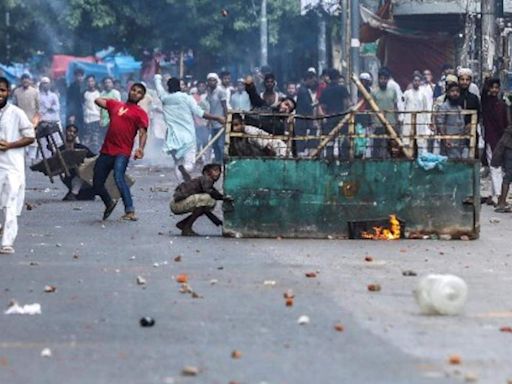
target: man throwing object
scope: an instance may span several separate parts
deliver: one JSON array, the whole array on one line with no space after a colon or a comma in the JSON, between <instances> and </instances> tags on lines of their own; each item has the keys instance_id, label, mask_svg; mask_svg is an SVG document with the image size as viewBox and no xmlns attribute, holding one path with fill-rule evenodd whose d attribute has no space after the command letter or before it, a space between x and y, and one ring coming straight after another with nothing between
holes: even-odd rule
<instances>
[{"instance_id":1,"label":"man throwing object","mask_svg":"<svg viewBox=\"0 0 512 384\"><path fill-rule=\"evenodd\" d=\"M114 170L114 178L121 195L125 209L123 220L136 221L135 211L130 190L125 180L125 173L132 151L137 133L139 133L139 147L135 150L134 159L142 159L147 138L148 117L145 111L137 105L147 92L144 85L140 83L134 83L130 89L127 103L111 99L99 98L94 101L99 107L108 110L110 122L100 154L95 165L93 183L96 194L100 196L105 206L103 220L107 219L115 208L117 202L112 199L105 187L105 182L110 172Z\"/></svg>"}]
</instances>

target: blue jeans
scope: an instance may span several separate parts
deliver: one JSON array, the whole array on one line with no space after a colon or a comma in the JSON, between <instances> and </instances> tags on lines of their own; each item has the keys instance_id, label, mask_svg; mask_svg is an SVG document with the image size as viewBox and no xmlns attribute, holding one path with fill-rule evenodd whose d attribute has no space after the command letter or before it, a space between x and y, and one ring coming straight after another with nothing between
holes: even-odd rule
<instances>
[{"instance_id":1,"label":"blue jeans","mask_svg":"<svg viewBox=\"0 0 512 384\"><path fill-rule=\"evenodd\" d=\"M130 190L125 180L125 173L129 160L128 156L121 155L113 156L101 154L96 161L94 169L93 186L96 194L100 196L106 207L112 206L113 201L105 187L105 183L111 171L114 170L114 179L122 198L126 213L135 212Z\"/></svg>"},{"instance_id":2,"label":"blue jeans","mask_svg":"<svg viewBox=\"0 0 512 384\"><path fill-rule=\"evenodd\" d=\"M221 137L212 145L216 162L221 164L223 160L224 148L225 139L225 135L221 135ZM211 137L213 138L222 128L223 127L218 127L220 128L213 128L212 130Z\"/></svg>"}]
</instances>

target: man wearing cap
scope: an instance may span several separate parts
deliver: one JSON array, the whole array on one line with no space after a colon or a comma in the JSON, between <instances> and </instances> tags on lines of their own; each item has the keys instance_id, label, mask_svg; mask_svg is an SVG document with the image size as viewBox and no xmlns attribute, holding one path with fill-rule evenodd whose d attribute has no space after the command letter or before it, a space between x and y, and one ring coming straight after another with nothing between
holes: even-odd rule
<instances>
[{"instance_id":1,"label":"man wearing cap","mask_svg":"<svg viewBox=\"0 0 512 384\"><path fill-rule=\"evenodd\" d=\"M479 96L474 93L474 87L471 87L473 74L470 68L460 68L458 71L458 80L460 88L460 93L459 104L463 110L477 111L477 122L481 121L480 120L481 112L481 105L480 101ZM471 126L472 116L468 114L464 118L467 132L470 133ZM477 142L480 149L480 143L483 150L484 144L480 142L481 133L477 132ZM476 156L479 157L478 151L475 151ZM478 131L481 129L478 125Z\"/></svg>"},{"instance_id":2,"label":"man wearing cap","mask_svg":"<svg viewBox=\"0 0 512 384\"><path fill-rule=\"evenodd\" d=\"M207 81L208 89L206 98L210 107L209 113L214 116L220 116L225 117L227 114L227 93L219 87L220 79L216 73L209 73L207 76ZM216 163L221 163L223 158L224 144L224 136L222 135L213 145L213 149ZM208 123L211 130L211 136L214 137L222 129L223 125L218 121L213 120Z\"/></svg>"},{"instance_id":3,"label":"man wearing cap","mask_svg":"<svg viewBox=\"0 0 512 384\"><path fill-rule=\"evenodd\" d=\"M56 123L60 123L60 106L59 99L56 93L51 90L51 83L49 77L42 77L40 81L40 85L39 87L40 91L39 95L40 109L40 113L41 121L51 122Z\"/></svg>"}]
</instances>

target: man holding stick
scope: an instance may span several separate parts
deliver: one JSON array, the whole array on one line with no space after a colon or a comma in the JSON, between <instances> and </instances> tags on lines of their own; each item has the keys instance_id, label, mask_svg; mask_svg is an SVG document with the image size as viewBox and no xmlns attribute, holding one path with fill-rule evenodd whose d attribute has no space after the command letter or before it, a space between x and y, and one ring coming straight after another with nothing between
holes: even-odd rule
<instances>
[{"instance_id":1,"label":"man holding stick","mask_svg":"<svg viewBox=\"0 0 512 384\"><path fill-rule=\"evenodd\" d=\"M172 155L175 161L175 172L178 180L182 180L182 176L178 169L182 165L187 172L191 172L194 168L196 155L196 135L193 116L215 121L222 125L226 122L224 116L215 116L202 110L197 104L193 97L181 91L179 78L170 78L167 82L167 92L162 85L162 77L159 73L159 65L157 65L157 72L154 79L158 96L163 105L164 120L167 127L166 138L164 146L164 152Z\"/></svg>"}]
</instances>

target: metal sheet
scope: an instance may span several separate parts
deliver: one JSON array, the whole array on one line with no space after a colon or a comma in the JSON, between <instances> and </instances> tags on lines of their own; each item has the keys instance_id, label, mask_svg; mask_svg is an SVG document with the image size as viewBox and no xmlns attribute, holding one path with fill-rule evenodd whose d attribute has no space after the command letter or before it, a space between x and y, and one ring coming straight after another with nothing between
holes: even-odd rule
<instances>
[{"instance_id":1,"label":"metal sheet","mask_svg":"<svg viewBox=\"0 0 512 384\"><path fill-rule=\"evenodd\" d=\"M442 170L425 171L413 161L395 160L356 160L352 162L330 163L320 160L267 159L246 158L227 160L225 165L224 192L234 198L234 203L224 206L224 235L251 237L289 237L322 238L329 237L348 238L348 221L382 218L394 213L407 222L407 238L436 237L440 235L452 238L477 238L479 233L479 161L447 162Z\"/></svg>"}]
</instances>

